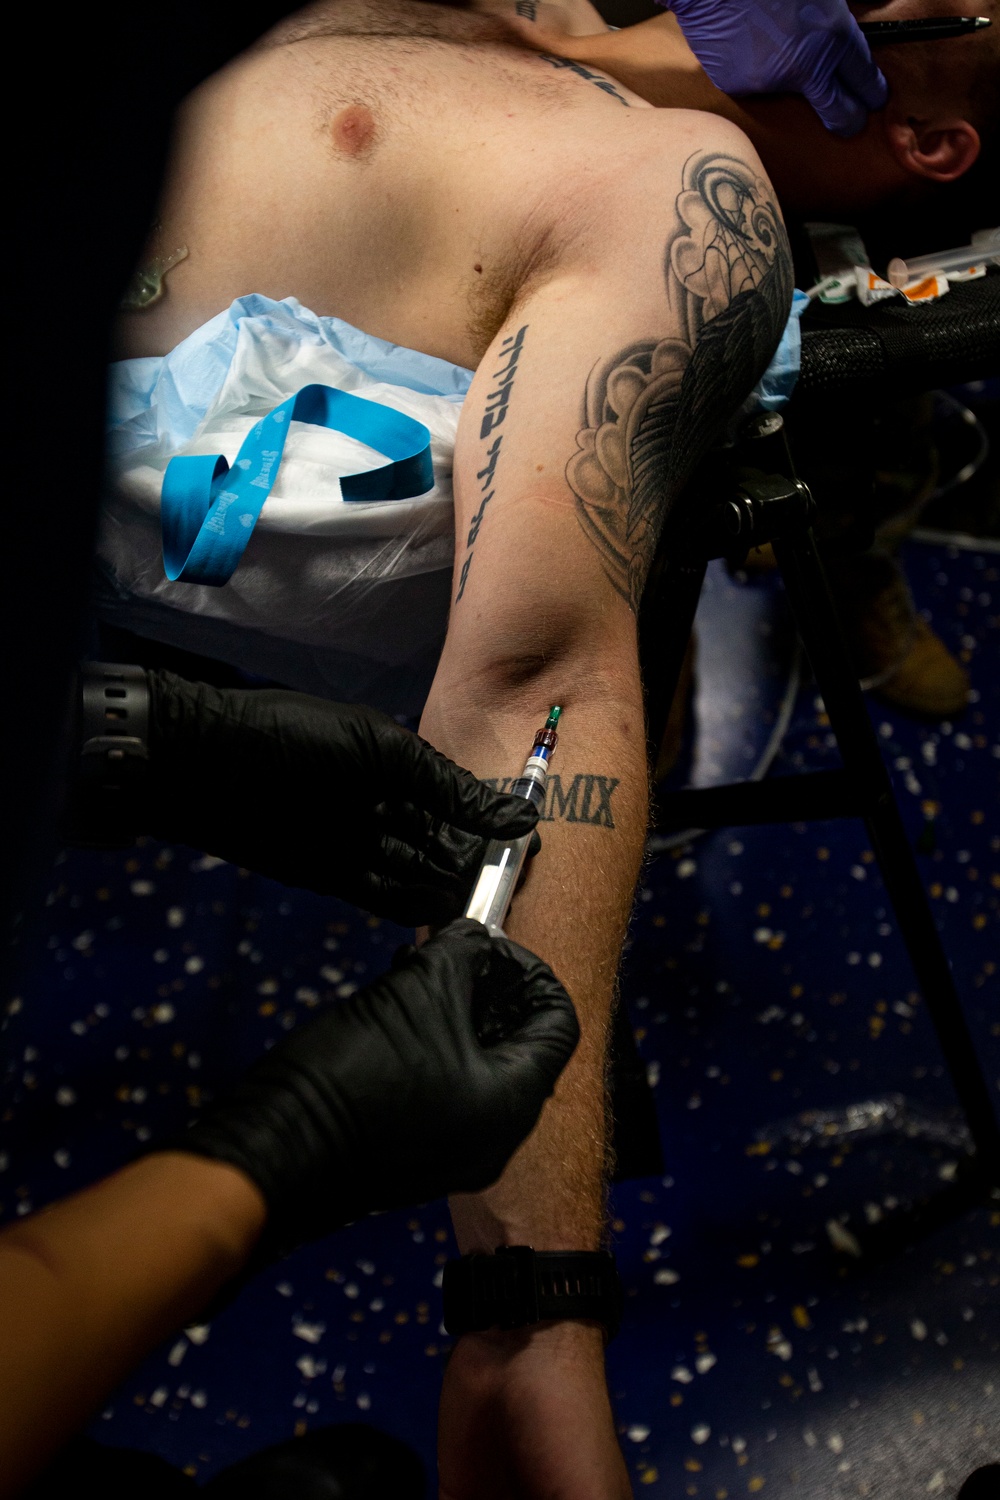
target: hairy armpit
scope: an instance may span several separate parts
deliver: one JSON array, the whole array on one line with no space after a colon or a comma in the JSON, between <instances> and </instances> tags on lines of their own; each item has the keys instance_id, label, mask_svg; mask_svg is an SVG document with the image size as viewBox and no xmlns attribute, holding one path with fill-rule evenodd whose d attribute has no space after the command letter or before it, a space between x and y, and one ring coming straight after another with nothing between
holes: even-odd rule
<instances>
[{"instance_id":1,"label":"hairy armpit","mask_svg":"<svg viewBox=\"0 0 1000 1500\"><path fill-rule=\"evenodd\" d=\"M594 368L586 386L582 427L565 475L576 498L579 523L598 551L612 585L636 612L666 513L699 461L718 438L769 363L787 321L792 289L792 265L787 239L771 185L738 157L700 153L685 164L682 190L676 201L677 227L665 246L664 265L668 296L678 318L679 336L630 344Z\"/></svg>"}]
</instances>

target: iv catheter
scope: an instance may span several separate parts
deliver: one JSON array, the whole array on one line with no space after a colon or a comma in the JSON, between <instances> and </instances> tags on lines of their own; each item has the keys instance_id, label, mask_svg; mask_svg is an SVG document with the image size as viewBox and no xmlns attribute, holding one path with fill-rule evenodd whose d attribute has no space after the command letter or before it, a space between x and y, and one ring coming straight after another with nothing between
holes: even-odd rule
<instances>
[{"instance_id":1,"label":"iv catheter","mask_svg":"<svg viewBox=\"0 0 1000 1500\"><path fill-rule=\"evenodd\" d=\"M532 839L530 834L511 841L489 840L464 916L484 923L492 936L500 935ZM553 706L544 726L536 732L531 753L520 776L509 789L509 794L526 798L541 811L544 807L546 783L549 761L557 743L556 729L562 710Z\"/></svg>"}]
</instances>

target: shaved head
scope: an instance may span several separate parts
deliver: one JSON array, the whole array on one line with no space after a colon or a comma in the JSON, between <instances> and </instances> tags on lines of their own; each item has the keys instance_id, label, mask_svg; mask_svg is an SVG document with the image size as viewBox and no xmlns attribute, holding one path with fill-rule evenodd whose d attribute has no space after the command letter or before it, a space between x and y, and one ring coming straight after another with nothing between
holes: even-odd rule
<instances>
[{"instance_id":1,"label":"shaved head","mask_svg":"<svg viewBox=\"0 0 1000 1500\"><path fill-rule=\"evenodd\" d=\"M956 16L985 15L994 23L987 29L958 38L878 46L875 56L900 104L916 113L926 112L929 105L959 110L985 141L993 141L1000 132L1000 0L890 0L886 3L863 4L851 3L855 15L860 21L899 20L929 16Z\"/></svg>"}]
</instances>

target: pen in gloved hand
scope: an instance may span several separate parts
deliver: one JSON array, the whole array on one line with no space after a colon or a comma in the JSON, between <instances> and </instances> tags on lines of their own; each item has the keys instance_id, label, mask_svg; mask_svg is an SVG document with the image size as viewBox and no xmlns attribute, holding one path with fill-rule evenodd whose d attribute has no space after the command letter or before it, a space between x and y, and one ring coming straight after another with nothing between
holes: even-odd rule
<instances>
[{"instance_id":1,"label":"pen in gloved hand","mask_svg":"<svg viewBox=\"0 0 1000 1500\"><path fill-rule=\"evenodd\" d=\"M870 54L868 44L845 0L711 0L657 0L675 14L686 39L711 81L726 94L737 95L780 92L802 93L828 129L848 138L863 129L870 111L884 106L888 92L886 82Z\"/></svg>"}]
</instances>

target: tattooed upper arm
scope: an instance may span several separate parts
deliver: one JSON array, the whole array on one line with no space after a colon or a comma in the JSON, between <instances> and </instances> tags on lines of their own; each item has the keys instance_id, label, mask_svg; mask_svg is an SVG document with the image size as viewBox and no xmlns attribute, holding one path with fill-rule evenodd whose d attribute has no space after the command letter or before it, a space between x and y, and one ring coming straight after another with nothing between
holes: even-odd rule
<instances>
[{"instance_id":1,"label":"tattooed upper arm","mask_svg":"<svg viewBox=\"0 0 1000 1500\"><path fill-rule=\"evenodd\" d=\"M678 336L629 344L595 366L586 385L582 427L566 471L582 529L599 552L609 580L636 612L666 512L695 467L763 373L779 341L791 306L792 268L787 239L771 186L738 157L709 152L693 156L685 165L675 227L663 259L668 296L679 327Z\"/></svg>"}]
</instances>

